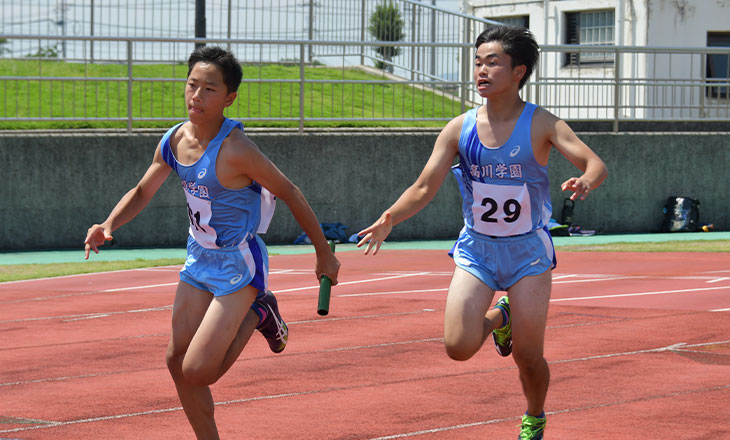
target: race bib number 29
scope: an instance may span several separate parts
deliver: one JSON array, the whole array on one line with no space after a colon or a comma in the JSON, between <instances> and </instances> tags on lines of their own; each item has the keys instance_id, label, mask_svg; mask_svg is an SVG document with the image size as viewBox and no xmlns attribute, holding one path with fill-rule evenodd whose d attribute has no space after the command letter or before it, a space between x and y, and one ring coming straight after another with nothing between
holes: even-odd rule
<instances>
[{"instance_id":1,"label":"race bib number 29","mask_svg":"<svg viewBox=\"0 0 730 440\"><path fill-rule=\"evenodd\" d=\"M472 212L473 216L473 229L482 234L494 236L507 236L528 233L532 228L532 222L530 198L526 183L520 186L506 185L499 185L477 182L472 182L473 198Z\"/></svg>"}]
</instances>

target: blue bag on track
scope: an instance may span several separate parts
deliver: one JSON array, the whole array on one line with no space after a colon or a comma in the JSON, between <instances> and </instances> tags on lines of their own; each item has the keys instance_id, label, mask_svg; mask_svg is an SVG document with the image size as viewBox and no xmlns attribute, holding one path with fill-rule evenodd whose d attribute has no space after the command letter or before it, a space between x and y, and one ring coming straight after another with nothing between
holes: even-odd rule
<instances>
[{"instance_id":1,"label":"blue bag on track","mask_svg":"<svg viewBox=\"0 0 730 440\"><path fill-rule=\"evenodd\" d=\"M331 240L337 243L347 243L349 237L346 231L350 227L338 222L336 223L320 223L320 226L326 239ZM302 232L294 241L294 244L311 244L311 241L306 233Z\"/></svg>"}]
</instances>

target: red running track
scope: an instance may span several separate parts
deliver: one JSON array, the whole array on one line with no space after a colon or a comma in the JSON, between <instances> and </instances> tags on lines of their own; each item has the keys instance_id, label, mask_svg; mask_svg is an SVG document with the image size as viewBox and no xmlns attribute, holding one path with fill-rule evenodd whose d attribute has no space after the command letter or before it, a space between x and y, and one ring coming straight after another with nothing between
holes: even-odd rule
<instances>
[{"instance_id":1,"label":"red running track","mask_svg":"<svg viewBox=\"0 0 730 440\"><path fill-rule=\"evenodd\" d=\"M270 281L291 331L289 347L280 355L273 355L260 335L256 333L233 368L213 387L218 425L223 439L514 439L525 404L512 358L500 358L489 343L468 362L454 362L445 355L442 342L443 310L453 264L444 251L401 251L384 249L376 258L355 252L338 252L342 265L340 285L333 288L330 314L326 318L316 315L317 291L312 255L272 256ZM723 418L730 391L730 254L559 253L547 331L546 355L553 378L547 400L548 422L546 439L675 439L730 438L730 427ZM177 279L177 268L158 268L0 284L0 439L193 439L164 362L172 303Z\"/></svg>"}]
</instances>

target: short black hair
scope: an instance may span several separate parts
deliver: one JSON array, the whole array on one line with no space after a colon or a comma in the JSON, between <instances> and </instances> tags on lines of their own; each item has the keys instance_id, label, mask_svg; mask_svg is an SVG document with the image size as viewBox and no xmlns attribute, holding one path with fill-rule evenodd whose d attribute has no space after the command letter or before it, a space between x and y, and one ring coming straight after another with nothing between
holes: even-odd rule
<instances>
[{"instance_id":1,"label":"short black hair","mask_svg":"<svg viewBox=\"0 0 730 440\"><path fill-rule=\"evenodd\" d=\"M513 68L523 64L526 68L526 72L520 82L519 87L521 89L532 74L534 67L537 63L539 47L533 34L526 28L517 26L501 25L490 27L479 35L474 46L478 49L482 44L493 41L499 42L502 46L504 52L511 57Z\"/></svg>"},{"instance_id":2,"label":"short black hair","mask_svg":"<svg viewBox=\"0 0 730 440\"><path fill-rule=\"evenodd\" d=\"M240 64L234 55L230 52L219 47L211 46L202 46L195 49L191 54L188 60L189 69L187 74L188 78L196 63L203 62L215 65L221 72L228 91L228 93L236 92L240 84L242 77L242 69Z\"/></svg>"}]
</instances>

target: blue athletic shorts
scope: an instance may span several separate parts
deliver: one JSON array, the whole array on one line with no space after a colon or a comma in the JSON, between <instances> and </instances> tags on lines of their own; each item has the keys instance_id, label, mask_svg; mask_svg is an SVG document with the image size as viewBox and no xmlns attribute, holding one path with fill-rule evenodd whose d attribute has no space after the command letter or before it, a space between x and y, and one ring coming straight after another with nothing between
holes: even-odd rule
<instances>
[{"instance_id":1,"label":"blue athletic shorts","mask_svg":"<svg viewBox=\"0 0 730 440\"><path fill-rule=\"evenodd\" d=\"M209 291L215 296L223 296L237 291L250 284L261 292L267 289L269 264L267 250L263 240L256 234L253 238L235 247L212 249L205 248L196 242L193 237L189 236L187 246L187 258L184 266L180 272L180 280L189 284L199 289Z\"/></svg>"},{"instance_id":2,"label":"blue athletic shorts","mask_svg":"<svg viewBox=\"0 0 730 440\"><path fill-rule=\"evenodd\" d=\"M449 253L458 267L474 275L492 289L505 291L525 276L538 275L549 269L554 269L557 263L551 237L547 229L540 229L523 235L504 237L496 237L486 236L464 228L456 242Z\"/></svg>"}]
</instances>

